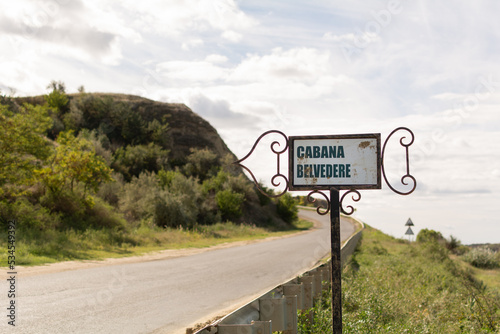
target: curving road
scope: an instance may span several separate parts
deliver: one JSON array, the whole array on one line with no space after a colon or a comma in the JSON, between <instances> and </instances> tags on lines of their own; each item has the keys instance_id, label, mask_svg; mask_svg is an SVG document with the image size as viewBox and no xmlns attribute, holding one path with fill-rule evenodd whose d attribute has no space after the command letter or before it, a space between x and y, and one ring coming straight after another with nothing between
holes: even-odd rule
<instances>
[{"instance_id":1,"label":"curving road","mask_svg":"<svg viewBox=\"0 0 500 334\"><path fill-rule=\"evenodd\" d=\"M164 260L83 269L24 277L20 269L16 290L16 328L7 324L7 283L5 270L0 285L0 306L2 317L0 333L154 333L184 334L186 328L215 316L225 314L278 285L305 271L330 252L330 237L329 216L320 216L314 211L300 210L300 216L318 222L317 227L309 232L283 238L240 246L211 250L199 254ZM354 227L346 221L341 221L341 236L346 240L354 231Z\"/></svg>"}]
</instances>

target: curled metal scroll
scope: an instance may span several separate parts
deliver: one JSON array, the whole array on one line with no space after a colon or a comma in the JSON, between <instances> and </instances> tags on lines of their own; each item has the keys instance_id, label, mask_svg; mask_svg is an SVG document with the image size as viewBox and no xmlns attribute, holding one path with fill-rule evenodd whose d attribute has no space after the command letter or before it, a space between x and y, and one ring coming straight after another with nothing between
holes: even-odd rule
<instances>
[{"instance_id":1,"label":"curled metal scroll","mask_svg":"<svg viewBox=\"0 0 500 334\"><path fill-rule=\"evenodd\" d=\"M348 205L346 208L350 211L346 211L343 206L343 202L345 198L348 194L353 193L352 198L353 201L357 202L361 199L361 195L358 190L352 189L343 194L340 200L340 206L341 212L345 214L346 215L351 215L353 214L355 210L353 207L354 206Z\"/></svg>"},{"instance_id":2,"label":"curled metal scroll","mask_svg":"<svg viewBox=\"0 0 500 334\"><path fill-rule=\"evenodd\" d=\"M260 192L266 196L275 198L284 195L288 190L288 180L286 176L280 173L280 155L287 151L289 143L288 142L288 138L283 132L276 130L269 130L264 133L257 139L249 153L246 156L239 160L234 162L234 163L247 171L251 176L257 188ZM285 182L285 188L280 194L272 195L263 190L252 172L249 168L241 163L248 158L253 152L262 138L272 133L282 135L285 141L284 149L279 150L277 147L281 146L280 142L276 141L276 140L271 143L270 147L272 152L277 155L277 167L276 174L271 178L271 182L274 187L278 187L281 185L280 178Z\"/></svg>"},{"instance_id":3,"label":"curled metal scroll","mask_svg":"<svg viewBox=\"0 0 500 334\"><path fill-rule=\"evenodd\" d=\"M414 140L414 136L413 132L409 129L405 127L399 127L392 131L389 135L384 143L382 150L381 157L381 166L382 174L386 183L392 191L401 195L408 195L412 193L416 188L417 183L415 178L410 174L409 161L409 147L413 144ZM403 135L400 140L400 144L405 147L406 153L406 174L401 177L401 183L406 186L410 184L406 180L409 179L414 183L411 189L405 192L400 191L394 188L389 182L386 176L384 165L384 157L386 145L393 134L401 130L406 131L411 135L411 139L407 144L403 141L407 138Z\"/></svg>"},{"instance_id":4,"label":"curled metal scroll","mask_svg":"<svg viewBox=\"0 0 500 334\"><path fill-rule=\"evenodd\" d=\"M322 192L318 190L314 190L308 194L307 196L307 200L309 203L313 203L316 202L316 198L312 197L313 194L319 194L323 196L327 203L327 207L326 208L319 204L316 210L319 215L325 215L330 211L331 205L330 199L329 199L327 195ZM323 209L326 211L321 211L321 209Z\"/></svg>"}]
</instances>

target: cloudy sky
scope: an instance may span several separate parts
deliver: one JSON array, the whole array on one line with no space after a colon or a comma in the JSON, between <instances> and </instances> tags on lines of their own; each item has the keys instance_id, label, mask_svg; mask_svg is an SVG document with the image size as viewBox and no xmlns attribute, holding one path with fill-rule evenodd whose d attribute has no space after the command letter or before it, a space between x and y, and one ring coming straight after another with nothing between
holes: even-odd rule
<instances>
[{"instance_id":1,"label":"cloudy sky","mask_svg":"<svg viewBox=\"0 0 500 334\"><path fill-rule=\"evenodd\" d=\"M51 80L65 81L68 92L75 92L82 84L88 92L116 92L138 95L159 101L184 103L212 124L237 156L243 157L260 134L273 128L290 135L381 133L383 141L391 131L400 126L410 127L415 134L415 142L410 149L411 171L418 181L417 191L406 197L393 194L385 184L382 190L363 190L355 215L367 223L397 237L404 236L406 220L411 216L416 234L420 228L431 228L456 237L464 243L500 242L500 148L500 20L500 2L492 0L462 1L399 0L354 1L175 0L137 1L21 0L0 4L0 87L3 94L21 96L47 93L46 87ZM250 166L267 185L276 166L267 144ZM404 174L404 150L397 145L390 145L387 155L389 178L395 182ZM284 158L281 171L287 174Z\"/></svg>"}]
</instances>

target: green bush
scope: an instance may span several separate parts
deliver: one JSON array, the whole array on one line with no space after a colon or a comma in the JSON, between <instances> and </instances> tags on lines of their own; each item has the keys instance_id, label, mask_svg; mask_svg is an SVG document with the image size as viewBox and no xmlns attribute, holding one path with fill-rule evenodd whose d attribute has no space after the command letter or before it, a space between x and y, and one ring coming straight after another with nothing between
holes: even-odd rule
<instances>
[{"instance_id":1,"label":"green bush","mask_svg":"<svg viewBox=\"0 0 500 334\"><path fill-rule=\"evenodd\" d=\"M72 100L70 104L70 114L72 115L68 120L69 123L79 127L90 129L95 129L99 127L103 119L110 118L113 102L111 98L103 98L90 94L82 94L77 98Z\"/></svg>"},{"instance_id":2,"label":"green bush","mask_svg":"<svg viewBox=\"0 0 500 334\"><path fill-rule=\"evenodd\" d=\"M217 192L215 197L217 205L221 213L223 219L228 220L236 219L240 217L243 213L242 208L243 203L245 199L244 195L233 191L229 189L225 189Z\"/></svg>"},{"instance_id":3,"label":"green bush","mask_svg":"<svg viewBox=\"0 0 500 334\"><path fill-rule=\"evenodd\" d=\"M187 158L187 162L184 167L184 171L187 176L191 176L198 177L202 181L212 176L216 175L220 165L217 155L208 149L198 149L190 148L190 154Z\"/></svg>"},{"instance_id":4,"label":"green bush","mask_svg":"<svg viewBox=\"0 0 500 334\"><path fill-rule=\"evenodd\" d=\"M190 227L196 224L201 204L203 197L201 187L195 179L186 177L177 171L162 171L158 174L145 172L140 174L139 177L134 177L130 183L125 184L123 193L119 201L120 209L125 215L130 222L151 219L155 225L163 227Z\"/></svg>"},{"instance_id":5,"label":"green bush","mask_svg":"<svg viewBox=\"0 0 500 334\"><path fill-rule=\"evenodd\" d=\"M247 201L256 202L258 201L258 197L255 191L255 185L251 182L242 174L238 175L239 176L235 176L229 175L227 182L227 188L235 192L240 193L244 195Z\"/></svg>"},{"instance_id":6,"label":"green bush","mask_svg":"<svg viewBox=\"0 0 500 334\"><path fill-rule=\"evenodd\" d=\"M500 262L499 264L497 253L490 249L486 247L475 247L477 248L472 248L469 252L463 255L463 259L475 267L480 268L487 269L491 269L495 268L500 267Z\"/></svg>"},{"instance_id":7,"label":"green bush","mask_svg":"<svg viewBox=\"0 0 500 334\"><path fill-rule=\"evenodd\" d=\"M115 152L114 159L112 166L115 170L121 172L128 181L134 176L138 177L140 173L146 171L153 172L157 172L167 167L168 166L167 161L168 152L158 145L150 142L148 145L137 145L133 146L129 145L124 148L120 148Z\"/></svg>"},{"instance_id":8,"label":"green bush","mask_svg":"<svg viewBox=\"0 0 500 334\"><path fill-rule=\"evenodd\" d=\"M154 199L153 214L153 223L158 226L163 227L178 227L180 226L189 228L195 225L196 221L196 213L186 207L187 203L183 202L181 197L177 196L172 196L169 192L165 192Z\"/></svg>"},{"instance_id":9,"label":"green bush","mask_svg":"<svg viewBox=\"0 0 500 334\"><path fill-rule=\"evenodd\" d=\"M155 205L153 219L156 225L160 226L179 227L177 226L190 227L196 224L203 198L201 187L193 177L187 177L178 171L161 171L158 175L158 181L163 191L155 197Z\"/></svg>"},{"instance_id":10,"label":"green bush","mask_svg":"<svg viewBox=\"0 0 500 334\"><path fill-rule=\"evenodd\" d=\"M273 195L273 190L266 187L264 184L260 183L259 184L260 189L265 193L263 193L256 187L255 186L255 191L258 197L260 205L263 206L268 205L271 201L271 197L267 196L268 195ZM263 194L266 193L267 195Z\"/></svg>"},{"instance_id":11,"label":"green bush","mask_svg":"<svg viewBox=\"0 0 500 334\"><path fill-rule=\"evenodd\" d=\"M122 174L117 173L114 173L111 175L114 181L115 182L109 182L101 184L101 185L96 195L115 207L119 206L120 195L122 192L125 184L124 179Z\"/></svg>"},{"instance_id":12,"label":"green bush","mask_svg":"<svg viewBox=\"0 0 500 334\"><path fill-rule=\"evenodd\" d=\"M111 230L117 230L119 231L128 229L128 224L120 213L116 212L113 207L109 204L98 198L95 198L94 205L86 210L85 215L84 223L85 229L92 228L102 229L103 228Z\"/></svg>"},{"instance_id":13,"label":"green bush","mask_svg":"<svg viewBox=\"0 0 500 334\"><path fill-rule=\"evenodd\" d=\"M126 219L130 222L139 221L151 215L152 211L152 204L154 199L160 191L159 181L155 173L145 172L136 177L132 178L131 182L125 184L119 202L120 211L124 214Z\"/></svg>"},{"instance_id":14,"label":"green bush","mask_svg":"<svg viewBox=\"0 0 500 334\"><path fill-rule=\"evenodd\" d=\"M157 175L158 176L159 184L162 189L168 188L171 185L174 178L177 172L178 171L169 170L167 171L163 169L159 171Z\"/></svg>"},{"instance_id":15,"label":"green bush","mask_svg":"<svg viewBox=\"0 0 500 334\"><path fill-rule=\"evenodd\" d=\"M65 93L63 88L58 89L58 88L54 86L52 92L46 95L44 95L44 98L50 108L52 108L58 112L59 114L67 112L69 108L69 101L68 97Z\"/></svg>"},{"instance_id":16,"label":"green bush","mask_svg":"<svg viewBox=\"0 0 500 334\"><path fill-rule=\"evenodd\" d=\"M280 217L286 222L290 224L295 221L298 217L298 210L296 202L294 198L289 194L287 193L277 199L277 212Z\"/></svg>"},{"instance_id":17,"label":"green bush","mask_svg":"<svg viewBox=\"0 0 500 334\"><path fill-rule=\"evenodd\" d=\"M5 224L9 220L16 220L16 221L21 229L34 229L38 230L53 229L59 227L60 223L60 214L53 212L39 204L33 204L25 198L19 198L13 203L9 203L5 201L0 201L0 221Z\"/></svg>"},{"instance_id":18,"label":"green bush","mask_svg":"<svg viewBox=\"0 0 500 334\"><path fill-rule=\"evenodd\" d=\"M219 171L216 175L208 179L203 181L202 185L203 189L203 191L207 193L212 192L214 193L222 190L226 188L227 188L227 183L230 176L230 174L226 172L222 171Z\"/></svg>"},{"instance_id":19,"label":"green bush","mask_svg":"<svg viewBox=\"0 0 500 334\"><path fill-rule=\"evenodd\" d=\"M445 240L441 233L430 229L422 229L418 234L416 240L418 242L436 242L445 241Z\"/></svg>"},{"instance_id":20,"label":"green bush","mask_svg":"<svg viewBox=\"0 0 500 334\"><path fill-rule=\"evenodd\" d=\"M75 191L64 191L57 194L48 192L41 198L40 203L50 214L52 221L60 221L57 226L61 230L74 229L82 231L91 228L95 228L99 229L104 228L121 229L125 228L126 223L122 215L114 211L114 208L98 197L88 196L83 196L82 188Z\"/></svg>"}]
</instances>

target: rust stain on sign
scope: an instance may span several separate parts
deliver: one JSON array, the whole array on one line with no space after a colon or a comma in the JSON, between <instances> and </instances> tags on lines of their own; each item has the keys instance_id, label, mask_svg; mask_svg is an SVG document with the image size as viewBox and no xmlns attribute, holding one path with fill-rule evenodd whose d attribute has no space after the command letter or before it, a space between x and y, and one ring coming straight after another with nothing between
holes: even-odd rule
<instances>
[{"instance_id":1,"label":"rust stain on sign","mask_svg":"<svg viewBox=\"0 0 500 334\"><path fill-rule=\"evenodd\" d=\"M312 168L308 166L309 167L305 167L304 169L304 173L308 175L310 175L312 171Z\"/></svg>"},{"instance_id":2,"label":"rust stain on sign","mask_svg":"<svg viewBox=\"0 0 500 334\"><path fill-rule=\"evenodd\" d=\"M369 146L370 146L371 142L369 141L364 141L359 144L359 148L363 149Z\"/></svg>"}]
</instances>

